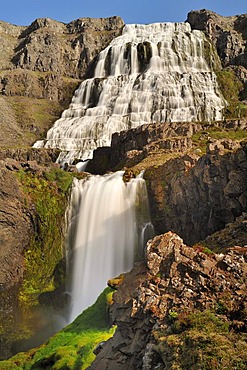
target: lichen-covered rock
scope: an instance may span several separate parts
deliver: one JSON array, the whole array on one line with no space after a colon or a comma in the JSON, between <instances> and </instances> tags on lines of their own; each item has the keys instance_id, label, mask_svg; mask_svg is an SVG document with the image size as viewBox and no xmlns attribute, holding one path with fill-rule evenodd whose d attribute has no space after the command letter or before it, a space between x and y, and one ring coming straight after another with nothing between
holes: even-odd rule
<instances>
[{"instance_id":1,"label":"lichen-covered rock","mask_svg":"<svg viewBox=\"0 0 247 370\"><path fill-rule=\"evenodd\" d=\"M246 325L246 272L247 252L246 248L232 248L225 254L216 255L201 252L196 248L192 248L185 245L180 237L172 232L157 236L147 244L146 257L146 263L138 263L130 273L126 274L122 284L121 283L113 297L114 303L111 309L112 319L117 326L116 332L112 339L107 342L89 369L111 370L116 369L153 369L159 365L158 369L173 369L176 363L176 357L171 356L176 347L176 343L169 348L158 348L157 341L157 333L164 333L160 343L164 343L165 337L174 330L172 324L180 314L187 314L191 312L205 311L205 317L211 317L208 312L220 312L225 315L221 326L225 322L238 318L241 322L242 331ZM179 346L181 338L173 336ZM202 352L202 361L207 355ZM192 350L188 348L187 356Z\"/></svg>"}]
</instances>

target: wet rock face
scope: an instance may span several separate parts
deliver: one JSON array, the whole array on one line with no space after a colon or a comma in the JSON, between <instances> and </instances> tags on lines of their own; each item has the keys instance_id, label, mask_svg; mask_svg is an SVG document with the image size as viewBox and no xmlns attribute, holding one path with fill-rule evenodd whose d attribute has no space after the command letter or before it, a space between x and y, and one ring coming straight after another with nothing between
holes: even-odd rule
<instances>
[{"instance_id":1,"label":"wet rock face","mask_svg":"<svg viewBox=\"0 0 247 370\"><path fill-rule=\"evenodd\" d=\"M117 331L113 338L107 342L90 369L113 369L154 369L154 360L149 367L147 359L152 342L152 331L157 330L165 324L173 311L177 313L197 309L213 309L218 302L224 302L227 316L241 315L245 307L246 287L244 280L246 273L246 248L232 248L226 254L214 255L208 255L200 251L185 245L180 237L171 232L156 237L147 243L146 258L146 263L138 263L126 277L114 295L114 303L111 310L113 322L117 324Z\"/></svg>"}]
</instances>

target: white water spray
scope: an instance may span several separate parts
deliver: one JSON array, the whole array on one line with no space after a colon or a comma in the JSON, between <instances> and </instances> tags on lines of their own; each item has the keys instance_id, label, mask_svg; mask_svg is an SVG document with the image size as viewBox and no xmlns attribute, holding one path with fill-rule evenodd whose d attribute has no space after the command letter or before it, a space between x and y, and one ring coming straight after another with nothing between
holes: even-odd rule
<instances>
[{"instance_id":1,"label":"white water spray","mask_svg":"<svg viewBox=\"0 0 247 370\"><path fill-rule=\"evenodd\" d=\"M99 54L94 77L83 82L75 93L69 109L63 112L62 116L48 132L44 147L51 148L60 148L62 152L59 158L59 162L72 162L74 158L86 159L91 158L94 149L101 146L110 146L111 134L147 123L155 122L206 121L222 119L222 111L225 106L225 102L219 90L215 74L208 65L205 58L205 35L200 31L191 29L189 23L159 23L147 25L126 25L121 36L115 38L108 47Z\"/></svg>"},{"instance_id":2,"label":"white water spray","mask_svg":"<svg viewBox=\"0 0 247 370\"><path fill-rule=\"evenodd\" d=\"M145 181L140 177L133 179L129 183L124 183L122 178L123 172L118 172L110 175L100 176L92 176L85 182L74 180L69 213L70 229L68 237L73 244L69 250L70 256L68 260L72 259L72 286L71 290L72 304L69 321L71 321L82 312L82 310L91 305L106 286L107 280L129 270L133 267L134 261L141 257L146 240L154 235L151 227L148 233L144 236L143 229L147 230L147 225L150 225Z\"/></svg>"}]
</instances>

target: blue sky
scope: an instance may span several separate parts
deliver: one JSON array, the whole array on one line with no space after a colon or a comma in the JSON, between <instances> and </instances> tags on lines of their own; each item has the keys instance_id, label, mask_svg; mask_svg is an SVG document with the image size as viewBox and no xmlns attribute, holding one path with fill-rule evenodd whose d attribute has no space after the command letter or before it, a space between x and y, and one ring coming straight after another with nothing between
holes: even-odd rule
<instances>
[{"instance_id":1,"label":"blue sky","mask_svg":"<svg viewBox=\"0 0 247 370\"><path fill-rule=\"evenodd\" d=\"M48 17L61 22L67 23L75 19L83 17L106 17L114 15L118 15L122 17L125 23L143 23L164 22L168 21L175 22L179 22L185 20L189 11L203 8L212 10L222 15L231 15L247 13L247 0L1 0L1 5L0 20L18 25L28 25L37 18L44 17Z\"/></svg>"}]
</instances>

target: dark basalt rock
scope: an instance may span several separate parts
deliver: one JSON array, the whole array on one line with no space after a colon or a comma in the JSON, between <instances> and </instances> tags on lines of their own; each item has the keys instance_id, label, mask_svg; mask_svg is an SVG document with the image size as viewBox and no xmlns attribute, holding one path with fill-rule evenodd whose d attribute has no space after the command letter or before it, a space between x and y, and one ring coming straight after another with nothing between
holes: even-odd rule
<instances>
[{"instance_id":1,"label":"dark basalt rock","mask_svg":"<svg viewBox=\"0 0 247 370\"><path fill-rule=\"evenodd\" d=\"M209 235L224 228L226 224L233 222L243 213L247 211L246 205L247 187L247 169L246 142L243 142L242 147L227 153L222 153L219 149L216 144L208 148L208 153L203 156L198 160L190 155L186 155L179 158L171 159L162 165L149 167L145 173L145 178L148 182L148 189L152 219L157 233L160 233L172 230L180 235L187 243L192 244L204 239Z\"/></svg>"}]
</instances>

